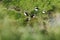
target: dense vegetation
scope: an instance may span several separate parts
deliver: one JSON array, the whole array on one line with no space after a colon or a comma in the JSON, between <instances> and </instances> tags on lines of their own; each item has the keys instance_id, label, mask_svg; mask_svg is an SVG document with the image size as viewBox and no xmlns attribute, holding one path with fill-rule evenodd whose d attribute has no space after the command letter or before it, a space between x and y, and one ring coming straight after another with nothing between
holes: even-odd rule
<instances>
[{"instance_id":1,"label":"dense vegetation","mask_svg":"<svg viewBox=\"0 0 60 40\"><path fill-rule=\"evenodd\" d=\"M50 23L51 19L55 18L57 13L60 13L59 10L60 12L60 0L0 0L0 40L60 40L60 34L59 30L60 32L59 28L60 30L60 25L55 26L57 27L53 26L56 25L55 23L52 27L51 23L52 25L53 23L54 22ZM24 14L25 11L27 11L29 15L33 14L31 13L36 13L36 17L35 18L31 18L29 21L25 19L30 18L30 16L26 16ZM34 8L37 7L39 8L38 12L34 12ZM42 11L46 11L46 13L42 13Z\"/></svg>"}]
</instances>

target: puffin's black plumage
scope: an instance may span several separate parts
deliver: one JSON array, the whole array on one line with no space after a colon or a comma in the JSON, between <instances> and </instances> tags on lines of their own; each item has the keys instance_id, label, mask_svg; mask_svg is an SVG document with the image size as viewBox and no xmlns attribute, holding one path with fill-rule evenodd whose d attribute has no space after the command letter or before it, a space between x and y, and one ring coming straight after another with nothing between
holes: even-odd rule
<instances>
[{"instance_id":1,"label":"puffin's black plumage","mask_svg":"<svg viewBox=\"0 0 60 40\"><path fill-rule=\"evenodd\" d=\"M30 16L28 14L28 12L24 12L25 17L26 16Z\"/></svg>"},{"instance_id":2,"label":"puffin's black plumage","mask_svg":"<svg viewBox=\"0 0 60 40\"><path fill-rule=\"evenodd\" d=\"M36 15L32 14L30 16L31 18L35 18L33 17Z\"/></svg>"}]
</instances>

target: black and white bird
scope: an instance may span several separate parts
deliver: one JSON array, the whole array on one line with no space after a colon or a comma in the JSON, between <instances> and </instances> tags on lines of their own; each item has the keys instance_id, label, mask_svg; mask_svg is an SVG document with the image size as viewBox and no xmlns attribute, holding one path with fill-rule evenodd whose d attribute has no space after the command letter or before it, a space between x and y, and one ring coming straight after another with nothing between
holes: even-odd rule
<instances>
[{"instance_id":1,"label":"black and white bird","mask_svg":"<svg viewBox=\"0 0 60 40\"><path fill-rule=\"evenodd\" d=\"M47 11L43 10L42 13L45 14L46 12Z\"/></svg>"},{"instance_id":2,"label":"black and white bird","mask_svg":"<svg viewBox=\"0 0 60 40\"><path fill-rule=\"evenodd\" d=\"M25 11L24 14L26 16L30 16L27 14L29 13Z\"/></svg>"},{"instance_id":3,"label":"black and white bird","mask_svg":"<svg viewBox=\"0 0 60 40\"><path fill-rule=\"evenodd\" d=\"M37 7L36 6L34 10L37 11L40 9Z\"/></svg>"},{"instance_id":4,"label":"black and white bird","mask_svg":"<svg viewBox=\"0 0 60 40\"><path fill-rule=\"evenodd\" d=\"M35 18L35 14L31 14L30 16L31 18Z\"/></svg>"},{"instance_id":5,"label":"black and white bird","mask_svg":"<svg viewBox=\"0 0 60 40\"><path fill-rule=\"evenodd\" d=\"M39 9L38 7L34 7L36 8L32 11L31 12L30 17L31 15L31 18L35 17L36 14L37 16Z\"/></svg>"}]
</instances>

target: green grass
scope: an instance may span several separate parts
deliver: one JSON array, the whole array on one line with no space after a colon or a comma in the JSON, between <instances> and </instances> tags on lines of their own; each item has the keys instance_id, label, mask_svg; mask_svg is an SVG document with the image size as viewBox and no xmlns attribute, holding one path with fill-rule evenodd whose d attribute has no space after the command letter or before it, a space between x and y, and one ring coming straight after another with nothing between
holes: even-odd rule
<instances>
[{"instance_id":1,"label":"green grass","mask_svg":"<svg viewBox=\"0 0 60 40\"><path fill-rule=\"evenodd\" d=\"M53 9L52 6L55 6L55 11L52 12L54 13L50 16L55 17L54 15L57 14L55 13L60 11L60 0L11 0L13 1L9 0L11 1L6 0L2 0L4 1L0 2L0 40L60 40L60 31L59 33L60 29L60 25L59 25L56 27L51 27L49 23L49 19L45 20L44 21L45 16L47 18L49 18L48 14L42 14L42 11L45 10L47 11ZM28 23L26 22L25 21L25 20L27 17L23 15L23 14L25 10L28 11L29 14L31 14L31 13L34 9L35 6L38 6L39 8L39 13L38 11L37 15L35 19L31 19ZM41 32L42 28L40 28L44 26L43 23L44 22L45 22L47 27L48 34L42 34ZM18 11L14 10L8 10L7 8L11 7L9 6L19 6L21 11L20 11L18 15Z\"/></svg>"}]
</instances>

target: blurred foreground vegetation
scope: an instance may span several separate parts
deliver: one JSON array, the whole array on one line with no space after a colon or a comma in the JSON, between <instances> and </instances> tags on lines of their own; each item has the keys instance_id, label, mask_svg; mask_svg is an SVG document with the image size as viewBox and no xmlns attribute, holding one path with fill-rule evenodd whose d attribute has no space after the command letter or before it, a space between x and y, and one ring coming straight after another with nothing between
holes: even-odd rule
<instances>
[{"instance_id":1,"label":"blurred foreground vegetation","mask_svg":"<svg viewBox=\"0 0 60 40\"><path fill-rule=\"evenodd\" d=\"M60 0L0 0L0 40L60 40L60 22L59 25L56 25L57 23L52 26L52 25L49 24L51 24L50 21L50 16L52 18L56 18L56 14L58 17L57 13L58 15L60 12L59 13L60 9ZM32 19L28 22L25 22L26 17L27 18L24 14L23 15L24 11L28 11L28 13L31 13L34 9L35 6L38 6L39 8L39 10L37 14L36 18ZM45 10L46 11L51 10L55 10L51 12L53 13L49 15L47 14L43 14L42 11ZM41 28L45 26L45 25L42 24L46 24L46 28L45 30L46 30L47 33L41 32L41 30L45 29L43 28ZM19 11L18 11L15 9L13 9L14 7L19 8ZM46 18L46 19L43 18L47 17ZM53 22L51 23L53 24Z\"/></svg>"}]
</instances>

